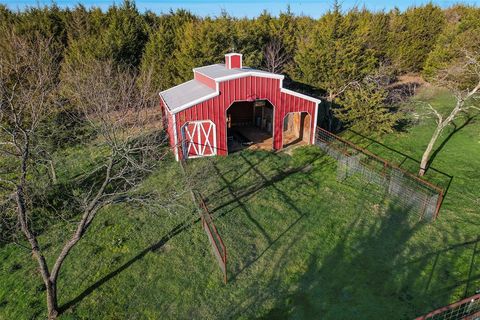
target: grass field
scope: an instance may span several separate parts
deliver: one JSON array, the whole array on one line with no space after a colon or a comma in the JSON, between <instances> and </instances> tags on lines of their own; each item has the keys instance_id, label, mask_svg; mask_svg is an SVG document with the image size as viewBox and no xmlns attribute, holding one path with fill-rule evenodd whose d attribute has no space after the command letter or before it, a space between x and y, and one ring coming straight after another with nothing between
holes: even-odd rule
<instances>
[{"instance_id":1,"label":"grass field","mask_svg":"<svg viewBox=\"0 0 480 320\"><path fill-rule=\"evenodd\" d=\"M433 166L453 176L439 219L433 223L418 222L418 216L399 207L379 188L351 178L342 183L336 182L336 163L315 146L295 149L293 153L243 152L229 156L191 161L188 170L204 196L228 251L228 285L223 284L219 268L214 259L207 238L198 221L198 215L185 189L186 183L178 164L171 159L143 184L145 189L167 190L179 198L173 207L158 206L147 209L118 204L108 208L100 214L87 234L68 259L62 272L59 286L60 304L67 307L62 319L225 319L229 318L252 319L409 319L480 290L480 123L478 117L461 126L469 118L465 116L456 122L458 131L445 133L441 140L449 140L435 155ZM44 318L44 291L29 252L17 246L7 245L0 248L0 319ZM419 159L433 129L433 118L408 127L403 131L382 138L384 144ZM57 249L56 240L65 236L61 224L51 227L48 237L42 236L41 241L52 258ZM426 90L419 97L445 109L452 99L445 94ZM81 157L82 152L70 150L64 162L65 170ZM359 138L358 144L367 143Z\"/></svg>"}]
</instances>

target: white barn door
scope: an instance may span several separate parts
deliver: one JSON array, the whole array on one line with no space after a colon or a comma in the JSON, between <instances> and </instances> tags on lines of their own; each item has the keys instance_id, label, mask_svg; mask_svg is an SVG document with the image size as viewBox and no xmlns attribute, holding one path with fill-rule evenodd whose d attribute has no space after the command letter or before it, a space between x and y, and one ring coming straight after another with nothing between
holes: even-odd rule
<instances>
[{"instance_id":1,"label":"white barn door","mask_svg":"<svg viewBox=\"0 0 480 320\"><path fill-rule=\"evenodd\" d=\"M185 159L192 158L210 156L216 155L217 146L216 145L216 135L215 124L209 120L205 120L203 121L194 121L188 122L182 127L183 149L183 154Z\"/></svg>"}]
</instances>

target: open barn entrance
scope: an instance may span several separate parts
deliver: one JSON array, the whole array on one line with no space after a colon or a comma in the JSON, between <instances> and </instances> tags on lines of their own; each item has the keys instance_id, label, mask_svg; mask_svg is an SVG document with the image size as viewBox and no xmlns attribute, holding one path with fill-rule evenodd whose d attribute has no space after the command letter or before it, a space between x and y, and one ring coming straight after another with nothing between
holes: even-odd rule
<instances>
[{"instance_id":1,"label":"open barn entrance","mask_svg":"<svg viewBox=\"0 0 480 320\"><path fill-rule=\"evenodd\" d=\"M230 153L247 148L254 149L262 149L269 150L273 149L273 135L274 113L274 106L267 100L257 100L253 101L241 101L235 102L226 110L227 139L228 153Z\"/></svg>"},{"instance_id":2,"label":"open barn entrance","mask_svg":"<svg viewBox=\"0 0 480 320\"><path fill-rule=\"evenodd\" d=\"M284 148L293 145L304 145L308 144L311 140L311 117L309 113L305 112L293 112L287 114L284 119L283 126L283 139L282 144Z\"/></svg>"}]
</instances>

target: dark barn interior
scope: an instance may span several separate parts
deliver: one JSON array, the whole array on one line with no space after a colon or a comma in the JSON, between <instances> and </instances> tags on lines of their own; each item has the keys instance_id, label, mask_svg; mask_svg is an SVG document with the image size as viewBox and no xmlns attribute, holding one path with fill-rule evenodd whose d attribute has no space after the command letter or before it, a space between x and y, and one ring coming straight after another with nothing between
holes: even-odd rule
<instances>
[{"instance_id":1,"label":"dark barn interior","mask_svg":"<svg viewBox=\"0 0 480 320\"><path fill-rule=\"evenodd\" d=\"M241 150L246 148L271 150L273 147L273 127L274 107L268 100L257 100L255 101L240 101L233 103L227 111L227 133L228 151L229 153Z\"/></svg>"}]
</instances>

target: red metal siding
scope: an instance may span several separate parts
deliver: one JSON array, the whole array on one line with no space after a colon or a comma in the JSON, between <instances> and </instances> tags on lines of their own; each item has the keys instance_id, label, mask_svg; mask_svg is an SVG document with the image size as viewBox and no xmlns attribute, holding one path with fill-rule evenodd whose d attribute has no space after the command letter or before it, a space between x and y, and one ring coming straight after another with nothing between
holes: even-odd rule
<instances>
[{"instance_id":1,"label":"red metal siding","mask_svg":"<svg viewBox=\"0 0 480 320\"><path fill-rule=\"evenodd\" d=\"M230 59L231 59L230 64L230 68L240 68L241 66L241 57L238 55L232 55Z\"/></svg>"},{"instance_id":2,"label":"red metal siding","mask_svg":"<svg viewBox=\"0 0 480 320\"><path fill-rule=\"evenodd\" d=\"M194 79L199 81L213 89L216 89L216 81L204 75L197 72L194 72Z\"/></svg>"},{"instance_id":3,"label":"red metal siding","mask_svg":"<svg viewBox=\"0 0 480 320\"><path fill-rule=\"evenodd\" d=\"M167 109L162 100L161 100L160 104L162 109L162 116L163 120L167 125L166 131L167 131L169 141L170 145L174 151L175 146L174 125L173 120L173 116Z\"/></svg>"},{"instance_id":4,"label":"red metal siding","mask_svg":"<svg viewBox=\"0 0 480 320\"><path fill-rule=\"evenodd\" d=\"M201 120L210 120L214 122L216 126L217 155L227 155L226 130L226 110L230 107L233 102L237 101L255 99L267 99L274 105L274 149L282 149L283 120L287 113L294 112L309 112L311 121L311 128L315 128L315 112L316 104L311 101L281 92L280 89L280 80L276 79L260 77L245 77L219 83L220 95L209 100L191 107L176 114L176 122L178 138L179 143L181 140L181 128L185 122Z\"/></svg>"}]
</instances>

